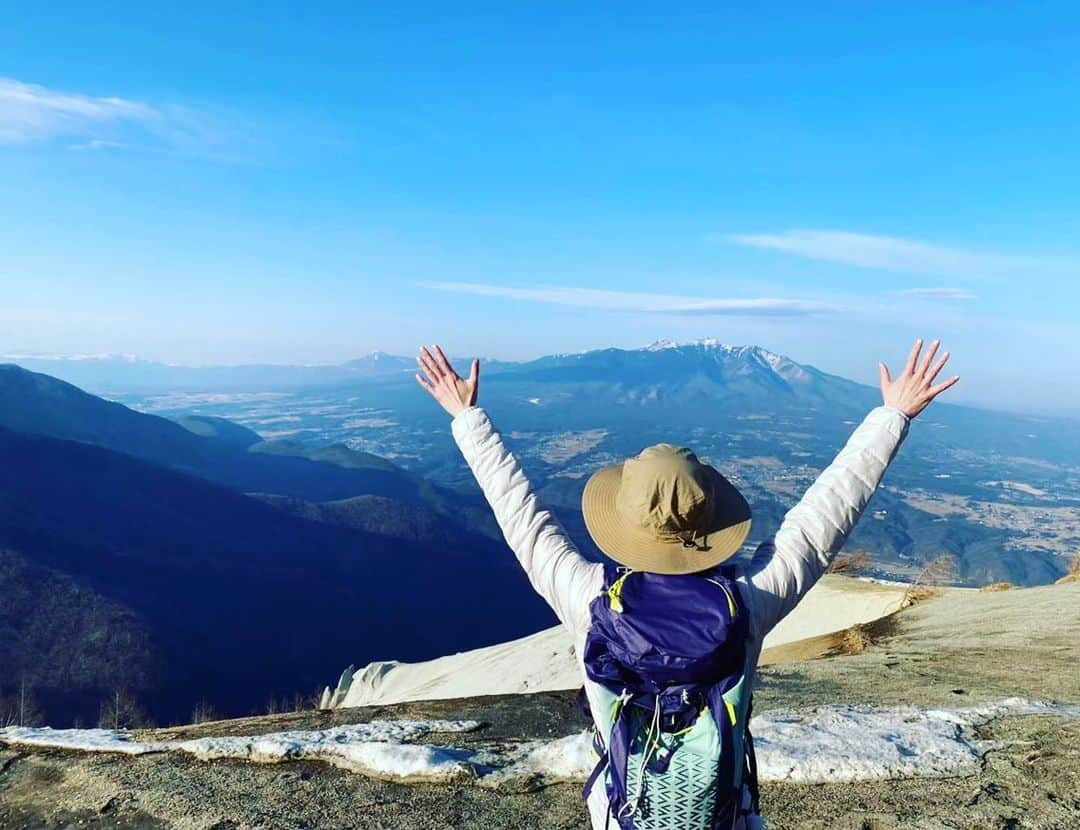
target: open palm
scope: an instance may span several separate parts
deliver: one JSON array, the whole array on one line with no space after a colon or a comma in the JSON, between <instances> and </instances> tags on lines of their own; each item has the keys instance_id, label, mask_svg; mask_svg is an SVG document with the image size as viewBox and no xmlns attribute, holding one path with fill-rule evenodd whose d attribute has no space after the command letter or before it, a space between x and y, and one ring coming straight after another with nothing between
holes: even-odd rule
<instances>
[{"instance_id":1,"label":"open palm","mask_svg":"<svg viewBox=\"0 0 1080 830\"><path fill-rule=\"evenodd\" d=\"M924 359L920 364L919 359L924 340L918 339L914 343L903 371L895 380L891 377L888 367L883 363L879 363L881 389L885 405L900 409L910 418L914 418L928 406L937 396L958 382L959 376L954 376L939 384L934 385L935 380L943 369L950 356L947 351L937 362L933 363L940 344L939 340L933 341Z\"/></svg>"},{"instance_id":2,"label":"open palm","mask_svg":"<svg viewBox=\"0 0 1080 830\"><path fill-rule=\"evenodd\" d=\"M415 374L417 381L452 417L476 403L479 381L479 360L472 360L469 377L465 379L458 375L439 346L435 344L433 352L422 346L417 361L423 372Z\"/></svg>"}]
</instances>

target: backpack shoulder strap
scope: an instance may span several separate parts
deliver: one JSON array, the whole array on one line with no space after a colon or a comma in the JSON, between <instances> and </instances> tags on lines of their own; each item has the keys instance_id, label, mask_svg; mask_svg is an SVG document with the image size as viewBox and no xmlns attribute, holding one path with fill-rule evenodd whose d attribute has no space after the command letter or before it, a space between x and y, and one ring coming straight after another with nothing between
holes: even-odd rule
<instances>
[{"instance_id":1,"label":"backpack shoulder strap","mask_svg":"<svg viewBox=\"0 0 1080 830\"><path fill-rule=\"evenodd\" d=\"M629 568L606 561L603 565L604 571L604 578L600 592L592 601L590 607L594 614L596 609L595 603L599 600L606 597L608 601L607 608L616 613L622 613L621 590L628 577L635 572Z\"/></svg>"},{"instance_id":2,"label":"backpack shoulder strap","mask_svg":"<svg viewBox=\"0 0 1080 830\"><path fill-rule=\"evenodd\" d=\"M739 774L741 765L736 763L735 756L737 749L736 733L738 714L737 709L726 700L718 687L713 687L708 696L710 714L716 726L720 742L719 768L717 775L718 794L717 805L719 807L737 803Z\"/></svg>"},{"instance_id":3,"label":"backpack shoulder strap","mask_svg":"<svg viewBox=\"0 0 1080 830\"><path fill-rule=\"evenodd\" d=\"M751 798L751 810L754 815L760 814L757 762L753 739L750 729L750 718L752 710L752 695L747 711L744 735L745 771L745 782L750 792Z\"/></svg>"}]
</instances>

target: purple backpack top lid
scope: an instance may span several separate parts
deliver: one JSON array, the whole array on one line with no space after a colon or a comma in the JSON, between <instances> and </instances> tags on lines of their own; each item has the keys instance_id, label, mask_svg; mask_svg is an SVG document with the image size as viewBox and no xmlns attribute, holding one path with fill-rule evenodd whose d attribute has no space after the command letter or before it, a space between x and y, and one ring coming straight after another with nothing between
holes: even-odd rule
<instances>
[{"instance_id":1,"label":"purple backpack top lid","mask_svg":"<svg viewBox=\"0 0 1080 830\"><path fill-rule=\"evenodd\" d=\"M683 575L664 575L607 567L605 577L606 590L591 603L592 624L586 642L584 661L589 678L613 690L653 696L683 689L710 688L726 677L739 678L744 671L747 615L740 611L739 594L730 569L723 567L702 573Z\"/></svg>"}]
</instances>

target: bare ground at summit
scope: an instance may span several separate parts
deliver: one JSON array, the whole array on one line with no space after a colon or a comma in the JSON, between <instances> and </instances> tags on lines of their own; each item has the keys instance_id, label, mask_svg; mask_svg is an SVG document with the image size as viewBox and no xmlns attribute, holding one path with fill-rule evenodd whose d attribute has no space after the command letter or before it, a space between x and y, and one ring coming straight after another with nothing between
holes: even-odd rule
<instances>
[{"instance_id":1,"label":"bare ground at summit","mask_svg":"<svg viewBox=\"0 0 1080 830\"><path fill-rule=\"evenodd\" d=\"M199 761L178 752L134 757L27 749L0 744L0 828L156 828L236 830L243 828L366 828L384 830L587 828L578 785L561 784L523 793L488 789L470 785L403 784L371 779L312 761L262 765L240 761ZM806 709L829 703L962 706L1015 696L1080 703L1080 584L1032 589L950 595L908 609L877 628L876 639L864 653L768 667L762 671L755 709ZM977 737L994 741L976 774L944 779L927 778L821 785L767 784L763 789L763 805L773 830L937 830L1078 830L1080 820L1080 720L1050 715L998 716L975 730ZM153 738L259 733L389 717L464 718L483 721L482 730L453 736L456 745L557 737L582 729L585 721L575 710L572 693L544 693L251 718L152 731Z\"/></svg>"}]
</instances>

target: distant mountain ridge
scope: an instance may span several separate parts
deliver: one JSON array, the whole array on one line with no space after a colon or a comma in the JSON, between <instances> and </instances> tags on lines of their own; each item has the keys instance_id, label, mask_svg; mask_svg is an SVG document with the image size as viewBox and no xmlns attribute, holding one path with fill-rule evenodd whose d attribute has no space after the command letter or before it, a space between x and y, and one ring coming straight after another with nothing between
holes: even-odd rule
<instances>
[{"instance_id":1,"label":"distant mountain ridge","mask_svg":"<svg viewBox=\"0 0 1080 830\"><path fill-rule=\"evenodd\" d=\"M7 361L30 370L50 375L99 393L138 391L215 390L281 390L324 386L411 374L416 368L416 359L378 351L339 363L309 364L254 364L187 366L127 356L106 355L78 356L51 355L41 356L24 354L0 355L0 362Z\"/></svg>"},{"instance_id":2,"label":"distant mountain ridge","mask_svg":"<svg viewBox=\"0 0 1080 830\"><path fill-rule=\"evenodd\" d=\"M515 365L498 373L498 382L518 381L564 384L576 383L599 384L622 403L646 403L664 401L688 401L722 394L726 400L752 404L768 399L770 403L796 398L809 403L839 403L845 406L860 405L876 390L802 364L758 346L732 346L710 339L688 343L659 341L640 349L603 349L574 354L553 355Z\"/></svg>"},{"instance_id":3,"label":"distant mountain ridge","mask_svg":"<svg viewBox=\"0 0 1080 830\"><path fill-rule=\"evenodd\" d=\"M216 482L242 492L270 492L319 501L347 498L370 493L415 502L429 502L433 493L422 480L386 462L344 465L327 461L330 452L276 445L254 453L256 433L222 419L188 416L185 424L154 415L141 413L90 394L69 383L13 365L0 365L0 428L97 445Z\"/></svg>"},{"instance_id":4,"label":"distant mountain ridge","mask_svg":"<svg viewBox=\"0 0 1080 830\"><path fill-rule=\"evenodd\" d=\"M312 364L253 364L189 366L142 359L128 355L0 355L0 361L9 361L25 368L58 377L81 386L98 390L219 388L240 389L257 388L262 389L325 385L400 373L415 367L415 360L391 355L384 352L374 352L365 356L340 363Z\"/></svg>"},{"instance_id":5,"label":"distant mountain ridge","mask_svg":"<svg viewBox=\"0 0 1080 830\"><path fill-rule=\"evenodd\" d=\"M268 390L342 384L354 381L410 376L416 369L416 358L377 351L361 357L339 363L313 364L254 364L187 366L142 359L128 355L13 355L0 357L30 370L45 373L97 391L112 390L255 389ZM481 358L487 373L528 373L548 367L580 365L595 361L599 355L671 352L683 358L694 352L726 360L755 360L789 382L809 382L808 369L787 357L757 346L733 346L712 338L682 343L671 340L659 340L640 349L603 349L572 353L557 353L530 360L514 361ZM471 358L453 357L454 361L464 364Z\"/></svg>"},{"instance_id":6,"label":"distant mountain ridge","mask_svg":"<svg viewBox=\"0 0 1080 830\"><path fill-rule=\"evenodd\" d=\"M590 349L572 353L554 353L527 360L506 360L481 357L486 379L514 378L540 380L554 370L569 372L563 379L616 368L676 369L676 377L698 373L700 383L686 391L711 391L710 386L735 380L749 381L756 376L760 389L767 390L771 383L780 394L809 394L809 402L861 407L877 398L876 385L862 384L803 363L758 345L726 343L714 337L687 341L660 339L642 347ZM410 385L417 367L415 357L377 351L338 363L290 364L181 365L143 359L130 355L50 355L12 354L0 357L25 368L60 378L97 394L119 394L198 391L251 391L282 392L376 382ZM463 369L472 357L457 355L450 358ZM1040 417L1077 423L1077 419L1059 415ZM640 402L649 396L640 394L626 398Z\"/></svg>"}]
</instances>

